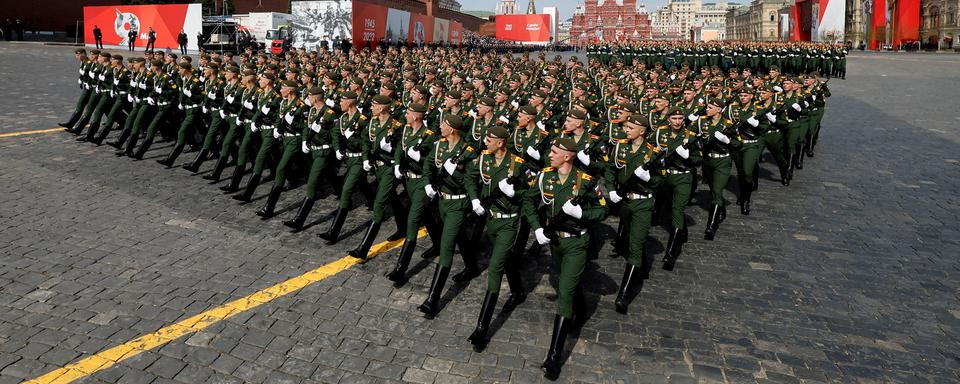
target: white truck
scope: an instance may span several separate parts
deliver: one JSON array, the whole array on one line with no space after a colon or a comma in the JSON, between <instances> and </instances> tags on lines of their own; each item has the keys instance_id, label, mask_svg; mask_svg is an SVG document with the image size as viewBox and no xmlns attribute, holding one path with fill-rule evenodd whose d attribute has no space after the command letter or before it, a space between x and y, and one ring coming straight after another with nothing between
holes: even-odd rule
<instances>
[{"instance_id":1,"label":"white truck","mask_svg":"<svg viewBox=\"0 0 960 384\"><path fill-rule=\"evenodd\" d=\"M246 15L235 15L234 17L240 26L248 30L258 43L262 43L269 49L270 45L270 41L266 40L268 31L274 30L278 30L282 27L288 26L294 17L288 13L268 12L252 12Z\"/></svg>"}]
</instances>

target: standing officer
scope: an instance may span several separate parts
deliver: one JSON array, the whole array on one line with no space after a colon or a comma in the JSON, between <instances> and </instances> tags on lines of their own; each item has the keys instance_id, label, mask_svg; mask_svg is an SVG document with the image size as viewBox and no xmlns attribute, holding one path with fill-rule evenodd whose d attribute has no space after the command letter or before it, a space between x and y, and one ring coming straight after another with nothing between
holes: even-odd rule
<instances>
[{"instance_id":1,"label":"standing officer","mask_svg":"<svg viewBox=\"0 0 960 384\"><path fill-rule=\"evenodd\" d=\"M479 215L484 213L479 200L474 196L469 196L465 184L465 167L475 156L475 149L462 139L463 120L457 115L451 114L445 116L440 124L441 139L436 142L429 156L424 159L426 170L427 184L424 188L427 197L431 199L439 197L438 208L443 228L439 246L439 259L427 298L418 308L428 318L433 318L439 310L439 303L446 280L451 268L455 245L460 244L460 250L465 266L464 270L453 277L454 282L462 282L476 276L478 268L473 246L465 243L466 237L461 230L465 221L468 204L472 205L473 211Z\"/></svg>"},{"instance_id":2,"label":"standing officer","mask_svg":"<svg viewBox=\"0 0 960 384\"><path fill-rule=\"evenodd\" d=\"M128 33L127 39L128 45L128 51L133 52L134 50L136 40L138 36L138 31L135 29L131 28L131 29Z\"/></svg>"},{"instance_id":3,"label":"standing officer","mask_svg":"<svg viewBox=\"0 0 960 384\"><path fill-rule=\"evenodd\" d=\"M646 278L653 259L648 258L645 251L645 243L651 227L655 202L655 192L662 180L661 176L651 173L652 167L651 161L659 154L660 148L646 142L645 138L649 127L649 122L645 116L633 114L622 121L622 127L625 137L617 140L612 149L606 167L604 179L611 203L622 203L619 210L619 218L623 231L618 233L617 244L627 244L627 250L624 254L626 265L615 302L617 312L626 314L628 305L627 298L630 287L637 278Z\"/></svg>"},{"instance_id":4,"label":"standing officer","mask_svg":"<svg viewBox=\"0 0 960 384\"><path fill-rule=\"evenodd\" d=\"M320 87L311 87L308 91L307 103L311 106L306 119L305 126L301 135L302 139L301 150L304 154L310 156L311 161L306 188L306 194L294 219L286 221L282 224L288 227L292 228L296 231L301 229L316 199L318 184L322 174L331 164L331 131L337 118L335 111L324 104L322 98L324 90ZM347 91L342 94L340 103L342 110L347 111L344 100L356 100L357 96L355 92ZM342 223L346 216L338 211L334 223Z\"/></svg>"},{"instance_id":5,"label":"standing officer","mask_svg":"<svg viewBox=\"0 0 960 384\"><path fill-rule=\"evenodd\" d=\"M179 47L182 55L186 55L187 53L188 36L187 35L182 29L181 31L178 35L177 42L178 40Z\"/></svg>"},{"instance_id":6,"label":"standing officer","mask_svg":"<svg viewBox=\"0 0 960 384\"><path fill-rule=\"evenodd\" d=\"M103 49L103 42L102 38L103 38L102 32L98 25L95 25L93 29L93 33L95 40L95 44L96 48L101 49Z\"/></svg>"},{"instance_id":7,"label":"standing officer","mask_svg":"<svg viewBox=\"0 0 960 384\"><path fill-rule=\"evenodd\" d=\"M527 175L527 166L521 157L507 151L507 140L510 136L509 131L500 125L486 129L485 147L478 159L470 163L467 169L465 185L469 195L478 198L481 202L481 208L490 216L486 226L488 235L492 244L488 273L487 289L478 318L477 326L468 339L473 345L475 351L482 351L489 341L488 330L499 294L503 275L506 274L511 294L504 304L503 312L509 312L525 300L526 296L517 264L520 254L515 254L513 250L519 228L522 197L528 188Z\"/></svg>"},{"instance_id":8,"label":"standing officer","mask_svg":"<svg viewBox=\"0 0 960 384\"><path fill-rule=\"evenodd\" d=\"M538 243L542 245L550 244L550 251L559 270L559 280L557 290L557 312L554 321L550 348L541 367L547 378L554 379L559 375L566 336L574 321L580 326L585 320L583 311L585 306L580 279L586 267L588 238L586 223L601 220L606 216L607 210L604 198L596 196L595 182L592 176L574 167L573 163L579 150L576 142L568 137L555 140L549 156L550 166L542 170L534 185L526 194L522 210L525 218L533 230Z\"/></svg>"},{"instance_id":9,"label":"standing officer","mask_svg":"<svg viewBox=\"0 0 960 384\"><path fill-rule=\"evenodd\" d=\"M339 204L334 216L334 220L330 229L317 235L325 240L328 245L335 244L339 239L340 230L351 207L351 201L354 189L358 183L365 179L363 168L363 132L369 119L357 107L357 98L355 94L344 93L341 97L340 106L343 112L334 122L330 138L336 159L344 164L345 169L344 183L340 191Z\"/></svg>"},{"instance_id":10,"label":"standing officer","mask_svg":"<svg viewBox=\"0 0 960 384\"><path fill-rule=\"evenodd\" d=\"M145 48L145 52L150 51L155 51L155 49L156 33L152 27L150 27L148 31L148 42Z\"/></svg>"}]
</instances>

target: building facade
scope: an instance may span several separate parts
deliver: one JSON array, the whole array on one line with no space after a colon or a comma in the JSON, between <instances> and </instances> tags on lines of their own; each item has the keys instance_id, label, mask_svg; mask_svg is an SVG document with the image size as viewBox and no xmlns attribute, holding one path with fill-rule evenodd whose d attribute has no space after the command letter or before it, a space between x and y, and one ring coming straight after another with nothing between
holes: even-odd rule
<instances>
[{"instance_id":1,"label":"building facade","mask_svg":"<svg viewBox=\"0 0 960 384\"><path fill-rule=\"evenodd\" d=\"M786 40L787 36L781 36L780 29L781 17L780 10L793 2L787 0L754 0L748 5L729 9L726 14L726 40L733 40L771 41Z\"/></svg>"},{"instance_id":2,"label":"building facade","mask_svg":"<svg viewBox=\"0 0 960 384\"><path fill-rule=\"evenodd\" d=\"M637 4L637 0L586 0L585 4L576 7L570 29L570 43L580 45L598 41L632 41L649 39L651 35L651 25L650 16L642 3Z\"/></svg>"},{"instance_id":3,"label":"building facade","mask_svg":"<svg viewBox=\"0 0 960 384\"><path fill-rule=\"evenodd\" d=\"M960 39L960 25L958 25L960 5L960 0L921 0L921 13L920 36L921 41L924 47L928 49L953 49L959 45L957 43Z\"/></svg>"},{"instance_id":4,"label":"building facade","mask_svg":"<svg viewBox=\"0 0 960 384\"><path fill-rule=\"evenodd\" d=\"M723 2L704 3L700 0L670 0L667 4L652 14L651 21L653 39L691 39L694 35L690 33L695 29L710 26L720 26L725 28L727 10L731 7L729 3Z\"/></svg>"},{"instance_id":5,"label":"building facade","mask_svg":"<svg viewBox=\"0 0 960 384\"><path fill-rule=\"evenodd\" d=\"M515 14L519 13L517 9L517 5L515 0L500 0L497 5L496 10L496 14Z\"/></svg>"}]
</instances>

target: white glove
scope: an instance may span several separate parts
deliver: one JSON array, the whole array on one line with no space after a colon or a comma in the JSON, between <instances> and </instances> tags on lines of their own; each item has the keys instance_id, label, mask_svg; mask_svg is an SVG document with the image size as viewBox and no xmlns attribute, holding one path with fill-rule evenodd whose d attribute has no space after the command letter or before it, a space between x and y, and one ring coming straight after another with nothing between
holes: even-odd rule
<instances>
[{"instance_id":1,"label":"white glove","mask_svg":"<svg viewBox=\"0 0 960 384\"><path fill-rule=\"evenodd\" d=\"M331 108L334 108L335 106L335 104L333 100L328 98L328 99L325 100L325 105L326 105Z\"/></svg>"},{"instance_id":2,"label":"white glove","mask_svg":"<svg viewBox=\"0 0 960 384\"><path fill-rule=\"evenodd\" d=\"M587 154L582 150L577 152L577 157L580 161L580 162L586 166L588 166L589 165L591 160L590 159L589 155Z\"/></svg>"},{"instance_id":3,"label":"white glove","mask_svg":"<svg viewBox=\"0 0 960 384\"><path fill-rule=\"evenodd\" d=\"M512 100L510 104L514 109L519 108L519 102L515 100L513 102Z\"/></svg>"},{"instance_id":4,"label":"white glove","mask_svg":"<svg viewBox=\"0 0 960 384\"><path fill-rule=\"evenodd\" d=\"M676 153L684 159L687 159L689 156L689 150L685 148L685 147L681 145L682 146L678 146L675 150Z\"/></svg>"},{"instance_id":5,"label":"white glove","mask_svg":"<svg viewBox=\"0 0 960 384\"><path fill-rule=\"evenodd\" d=\"M312 131L319 133L321 129L321 125L315 122L313 123L312 123L310 127Z\"/></svg>"},{"instance_id":6,"label":"white glove","mask_svg":"<svg viewBox=\"0 0 960 384\"><path fill-rule=\"evenodd\" d=\"M234 95L230 95L226 97L226 101L229 103L233 103L235 96Z\"/></svg>"},{"instance_id":7,"label":"white glove","mask_svg":"<svg viewBox=\"0 0 960 384\"><path fill-rule=\"evenodd\" d=\"M801 107L798 103L794 103L790 106L794 109L799 112L800 110L801 112Z\"/></svg>"},{"instance_id":8,"label":"white glove","mask_svg":"<svg viewBox=\"0 0 960 384\"><path fill-rule=\"evenodd\" d=\"M192 92L188 89L184 89L183 94L187 96L188 97L192 97Z\"/></svg>"},{"instance_id":9,"label":"white glove","mask_svg":"<svg viewBox=\"0 0 960 384\"><path fill-rule=\"evenodd\" d=\"M301 149L304 154L309 154L310 152L309 148L306 142L302 142Z\"/></svg>"},{"instance_id":10,"label":"white glove","mask_svg":"<svg viewBox=\"0 0 960 384\"><path fill-rule=\"evenodd\" d=\"M248 101L244 101L243 104L244 108L248 109L252 109L254 108L252 102Z\"/></svg>"},{"instance_id":11,"label":"white glove","mask_svg":"<svg viewBox=\"0 0 960 384\"><path fill-rule=\"evenodd\" d=\"M540 121L539 120L536 124L536 125L539 129L544 130L546 129L546 127L544 123Z\"/></svg>"},{"instance_id":12,"label":"white glove","mask_svg":"<svg viewBox=\"0 0 960 384\"><path fill-rule=\"evenodd\" d=\"M379 145L381 149L388 152L392 151L392 144L388 142L386 138L385 137L380 141Z\"/></svg>"},{"instance_id":13,"label":"white glove","mask_svg":"<svg viewBox=\"0 0 960 384\"><path fill-rule=\"evenodd\" d=\"M312 106L312 102L310 98L308 97L304 99L304 103L308 106Z\"/></svg>"},{"instance_id":14,"label":"white glove","mask_svg":"<svg viewBox=\"0 0 960 384\"><path fill-rule=\"evenodd\" d=\"M369 160L364 160L363 165L363 170L369 172L372 168L372 167Z\"/></svg>"},{"instance_id":15,"label":"white glove","mask_svg":"<svg viewBox=\"0 0 960 384\"><path fill-rule=\"evenodd\" d=\"M753 116L751 116L751 117L747 119L747 121L751 126L756 127L759 125L759 121Z\"/></svg>"},{"instance_id":16,"label":"white glove","mask_svg":"<svg viewBox=\"0 0 960 384\"><path fill-rule=\"evenodd\" d=\"M251 132L257 132L259 129L254 121L250 123Z\"/></svg>"},{"instance_id":17,"label":"white glove","mask_svg":"<svg viewBox=\"0 0 960 384\"><path fill-rule=\"evenodd\" d=\"M726 135L719 131L715 131L714 135L713 136L719 141L725 144L729 144L730 140Z\"/></svg>"},{"instance_id":18,"label":"white glove","mask_svg":"<svg viewBox=\"0 0 960 384\"><path fill-rule=\"evenodd\" d=\"M817 99L817 95L813 94L815 95L811 95L813 100L815 101Z\"/></svg>"},{"instance_id":19,"label":"white glove","mask_svg":"<svg viewBox=\"0 0 960 384\"><path fill-rule=\"evenodd\" d=\"M237 125L240 125L242 123L240 117L238 116L235 121L236 126Z\"/></svg>"},{"instance_id":20,"label":"white glove","mask_svg":"<svg viewBox=\"0 0 960 384\"><path fill-rule=\"evenodd\" d=\"M419 151L417 151L415 146L410 146L412 147L409 147L406 153L409 158L415 161L420 161L421 157L421 155Z\"/></svg>"},{"instance_id":21,"label":"white glove","mask_svg":"<svg viewBox=\"0 0 960 384\"><path fill-rule=\"evenodd\" d=\"M128 94L127 97L128 102L133 102L134 100L132 95Z\"/></svg>"},{"instance_id":22,"label":"white glove","mask_svg":"<svg viewBox=\"0 0 960 384\"><path fill-rule=\"evenodd\" d=\"M508 179L503 179L498 182L498 186L501 192L508 197L513 197L515 194L515 190L513 185L506 180Z\"/></svg>"},{"instance_id":23,"label":"white glove","mask_svg":"<svg viewBox=\"0 0 960 384\"><path fill-rule=\"evenodd\" d=\"M399 165L395 165L394 168L394 174L396 179L401 179L403 175L402 174L400 170L400 166Z\"/></svg>"},{"instance_id":24,"label":"white glove","mask_svg":"<svg viewBox=\"0 0 960 384\"><path fill-rule=\"evenodd\" d=\"M207 97L212 100L216 100L217 98L216 93L212 92L208 92Z\"/></svg>"},{"instance_id":25,"label":"white glove","mask_svg":"<svg viewBox=\"0 0 960 384\"><path fill-rule=\"evenodd\" d=\"M343 159L344 157L344 156L343 152L339 151L336 151L335 154L335 156L338 161Z\"/></svg>"},{"instance_id":26,"label":"white glove","mask_svg":"<svg viewBox=\"0 0 960 384\"><path fill-rule=\"evenodd\" d=\"M453 175L455 171L456 170L457 164L452 162L451 159L447 159L443 164L444 169L449 175Z\"/></svg>"},{"instance_id":27,"label":"white glove","mask_svg":"<svg viewBox=\"0 0 960 384\"><path fill-rule=\"evenodd\" d=\"M485 211L485 209L483 208L479 199L472 199L471 202L473 211L479 216L480 216L484 215Z\"/></svg>"},{"instance_id":28,"label":"white glove","mask_svg":"<svg viewBox=\"0 0 960 384\"><path fill-rule=\"evenodd\" d=\"M614 190L609 193L609 197L611 202L616 203L622 201L622 197Z\"/></svg>"},{"instance_id":29,"label":"white glove","mask_svg":"<svg viewBox=\"0 0 960 384\"><path fill-rule=\"evenodd\" d=\"M772 123L775 123L777 119L776 116L769 112L764 116Z\"/></svg>"},{"instance_id":30,"label":"white glove","mask_svg":"<svg viewBox=\"0 0 960 384\"><path fill-rule=\"evenodd\" d=\"M279 132L279 129L274 129L272 133L272 136L276 139L280 139L281 136Z\"/></svg>"},{"instance_id":31,"label":"white glove","mask_svg":"<svg viewBox=\"0 0 960 384\"><path fill-rule=\"evenodd\" d=\"M354 133L354 131L352 130L346 130L344 133L344 137L347 139L349 139Z\"/></svg>"},{"instance_id":32,"label":"white glove","mask_svg":"<svg viewBox=\"0 0 960 384\"><path fill-rule=\"evenodd\" d=\"M430 199L436 198L437 192L430 183L424 187L426 195Z\"/></svg>"},{"instance_id":33,"label":"white glove","mask_svg":"<svg viewBox=\"0 0 960 384\"><path fill-rule=\"evenodd\" d=\"M650 180L651 176L650 172L647 170L642 166L635 169L634 174L643 181L646 182Z\"/></svg>"},{"instance_id":34,"label":"white glove","mask_svg":"<svg viewBox=\"0 0 960 384\"><path fill-rule=\"evenodd\" d=\"M783 91L782 87L778 86L774 86L774 90L779 93L779 92L783 92Z\"/></svg>"},{"instance_id":35,"label":"white glove","mask_svg":"<svg viewBox=\"0 0 960 384\"><path fill-rule=\"evenodd\" d=\"M536 160L540 160L540 153L532 146L528 146L530 147L527 147L526 153Z\"/></svg>"},{"instance_id":36,"label":"white glove","mask_svg":"<svg viewBox=\"0 0 960 384\"><path fill-rule=\"evenodd\" d=\"M225 119L226 117L224 110L220 110L219 113L219 114L221 118L221 119Z\"/></svg>"},{"instance_id":37,"label":"white glove","mask_svg":"<svg viewBox=\"0 0 960 384\"><path fill-rule=\"evenodd\" d=\"M691 114L686 117L692 122L695 121L700 117L695 114L691 113Z\"/></svg>"},{"instance_id":38,"label":"white glove","mask_svg":"<svg viewBox=\"0 0 960 384\"><path fill-rule=\"evenodd\" d=\"M549 244L550 240L545 234L545 232L543 228L539 228L535 230L535 236L537 241L540 245L544 245Z\"/></svg>"},{"instance_id":39,"label":"white glove","mask_svg":"<svg viewBox=\"0 0 960 384\"><path fill-rule=\"evenodd\" d=\"M270 111L270 107L266 105L261 108L261 112L264 114L268 114Z\"/></svg>"},{"instance_id":40,"label":"white glove","mask_svg":"<svg viewBox=\"0 0 960 384\"><path fill-rule=\"evenodd\" d=\"M178 104L177 106L179 110L184 110L184 108L182 104Z\"/></svg>"},{"instance_id":41,"label":"white glove","mask_svg":"<svg viewBox=\"0 0 960 384\"><path fill-rule=\"evenodd\" d=\"M567 200L562 207L562 210L568 215L574 218L579 219L581 218L583 213L582 208L578 205L574 205L571 200Z\"/></svg>"},{"instance_id":42,"label":"white glove","mask_svg":"<svg viewBox=\"0 0 960 384\"><path fill-rule=\"evenodd\" d=\"M468 113L468 115L474 118L478 117L477 116L477 113L475 111L471 110Z\"/></svg>"},{"instance_id":43,"label":"white glove","mask_svg":"<svg viewBox=\"0 0 960 384\"><path fill-rule=\"evenodd\" d=\"M294 117L292 114L293 113L288 113L284 116L284 120L289 124L292 124Z\"/></svg>"},{"instance_id":44,"label":"white glove","mask_svg":"<svg viewBox=\"0 0 960 384\"><path fill-rule=\"evenodd\" d=\"M203 113L206 113L204 114L208 113L208 108L205 106L203 106L202 109Z\"/></svg>"},{"instance_id":45,"label":"white glove","mask_svg":"<svg viewBox=\"0 0 960 384\"><path fill-rule=\"evenodd\" d=\"M507 124L511 121L506 116L502 115L500 116L499 116L498 120L503 122L503 123Z\"/></svg>"},{"instance_id":46,"label":"white glove","mask_svg":"<svg viewBox=\"0 0 960 384\"><path fill-rule=\"evenodd\" d=\"M149 105L155 105L156 102L155 101L152 97L147 97L147 101Z\"/></svg>"},{"instance_id":47,"label":"white glove","mask_svg":"<svg viewBox=\"0 0 960 384\"><path fill-rule=\"evenodd\" d=\"M802 102L805 104L803 104L805 108L809 107L809 103L805 100Z\"/></svg>"}]
</instances>

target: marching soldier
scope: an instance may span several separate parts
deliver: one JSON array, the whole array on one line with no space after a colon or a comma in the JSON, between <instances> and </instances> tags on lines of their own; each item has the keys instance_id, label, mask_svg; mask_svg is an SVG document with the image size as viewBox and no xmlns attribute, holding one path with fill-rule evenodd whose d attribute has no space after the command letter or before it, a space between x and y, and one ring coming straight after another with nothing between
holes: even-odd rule
<instances>
[{"instance_id":1,"label":"marching soldier","mask_svg":"<svg viewBox=\"0 0 960 384\"><path fill-rule=\"evenodd\" d=\"M681 252L682 246L687 240L687 227L684 213L693 187L693 177L690 171L701 163L700 153L693 142L696 135L685 128L686 117L681 109L675 107L668 110L668 125L659 126L652 133L654 142L664 153L660 160L659 172L665 178L657 194L669 198L671 215L670 234L663 262L663 270L673 270L675 263Z\"/></svg>"},{"instance_id":2,"label":"marching soldier","mask_svg":"<svg viewBox=\"0 0 960 384\"><path fill-rule=\"evenodd\" d=\"M186 143L187 135L193 126L202 121L202 116L200 116L198 109L205 100L206 95L203 91L203 84L196 75L195 77L191 64L182 61L179 65L179 75L182 80L181 82L178 109L185 111L185 113L179 128L176 142L172 151L165 159L157 160L158 163L167 167L172 167L176 159L182 152Z\"/></svg>"},{"instance_id":3,"label":"marching soldier","mask_svg":"<svg viewBox=\"0 0 960 384\"><path fill-rule=\"evenodd\" d=\"M146 88L146 100L149 107L140 111L123 154L140 160L152 144L160 124L164 122L170 110L171 105L179 92L173 78L162 72L163 63L159 60L155 60L152 64L152 82L147 82L153 86ZM152 118L146 128L146 136L138 150L134 152L139 136L140 131L143 126L141 119Z\"/></svg>"},{"instance_id":4,"label":"marching soldier","mask_svg":"<svg viewBox=\"0 0 960 384\"><path fill-rule=\"evenodd\" d=\"M88 72L93 61L88 58L86 50L82 48L75 49L74 55L80 65L78 71L79 72L78 83L81 89L81 94L77 101L74 111L66 122L62 122L57 125L71 130L80 118L84 108L92 92L88 85Z\"/></svg>"},{"instance_id":5,"label":"marching soldier","mask_svg":"<svg viewBox=\"0 0 960 384\"><path fill-rule=\"evenodd\" d=\"M228 103L224 105L224 110L227 117L228 128L222 140L219 152L219 157L212 173L202 178L218 182L222 173L226 166L228 157L232 154L236 161L236 167L229 185L219 188L226 192L234 192L238 190L246 162L247 147L243 144L249 142L247 138L250 133L247 127L255 113L255 104L258 91L256 83L256 72L250 68L240 71L240 81L229 95L225 93ZM242 138L240 146L234 150L238 134ZM233 72L240 69L233 67Z\"/></svg>"},{"instance_id":6,"label":"marching soldier","mask_svg":"<svg viewBox=\"0 0 960 384\"><path fill-rule=\"evenodd\" d=\"M352 195L357 184L365 180L363 143L364 139L364 130L367 128L369 117L361 112L357 107L357 98L346 97L354 95L345 93L341 99L340 106L343 112L334 122L330 136L332 147L336 160L342 162L345 168L344 182L340 191L339 204L334 215L334 220L330 228L325 232L318 234L318 237L323 238L329 246L338 242L342 226L351 207Z\"/></svg>"},{"instance_id":7,"label":"marching soldier","mask_svg":"<svg viewBox=\"0 0 960 384\"><path fill-rule=\"evenodd\" d=\"M739 149L742 144L737 138L735 132L736 127L732 120L725 118L723 111L726 103L720 98L711 98L707 103L706 114L694 122L694 131L700 138L703 162L702 164L703 176L710 190L711 206L705 228L704 238L712 241L721 222L725 220L726 214L725 201L722 194L725 189L730 176L731 163L730 152Z\"/></svg>"},{"instance_id":8,"label":"marching soldier","mask_svg":"<svg viewBox=\"0 0 960 384\"><path fill-rule=\"evenodd\" d=\"M273 217L275 206L283 189L286 179L287 168L290 162L302 149L301 135L305 127L305 120L310 110L299 97L298 87L299 83L295 80L284 80L280 90L281 100L277 107L275 124L271 134L281 151L281 156L273 171L274 181L264 206L255 213L263 219L267 219Z\"/></svg>"},{"instance_id":9,"label":"marching soldier","mask_svg":"<svg viewBox=\"0 0 960 384\"><path fill-rule=\"evenodd\" d=\"M332 155L332 145L331 132L338 117L335 111L323 103L323 89L319 87L311 87L307 93L306 104L311 106L307 114L302 133L301 152L310 157L311 166L309 170L306 188L306 194L303 199L294 219L282 223L297 232L301 229L315 202L321 176L326 169L331 166ZM341 96L340 100L341 110L346 111L352 105L344 100L351 100L355 102L357 94L351 91L346 91ZM334 225L339 221L341 226L346 216L338 212L335 216ZM358 111L354 109L352 114L356 115Z\"/></svg>"},{"instance_id":10,"label":"marching soldier","mask_svg":"<svg viewBox=\"0 0 960 384\"><path fill-rule=\"evenodd\" d=\"M110 93L113 100L109 110L106 115L107 119L101 127L99 119L100 113L96 113L96 119L90 123L90 128L86 136L83 141L88 141L100 145L112 129L113 124L127 108L129 104L128 95L131 80L130 72L123 64L123 57L119 55L113 55L111 63L112 67L110 77L112 81Z\"/></svg>"},{"instance_id":11,"label":"marching soldier","mask_svg":"<svg viewBox=\"0 0 960 384\"><path fill-rule=\"evenodd\" d=\"M267 72L260 76L259 81L260 88L250 101L254 115L250 118L249 127L240 145L237 162L231 182L226 192L230 192L238 190L240 182L246 163L246 155L254 139L260 137L259 144L251 176L243 192L232 198L245 203L250 201L255 190L259 184L264 164L274 144L273 132L278 117L276 111L282 98L277 93L274 86L277 77L272 73Z\"/></svg>"},{"instance_id":12,"label":"marching soldier","mask_svg":"<svg viewBox=\"0 0 960 384\"><path fill-rule=\"evenodd\" d=\"M186 170L196 173L209 154L217 136L221 134L224 126L229 126L227 111L236 100L234 93L238 85L237 76L239 68L231 69L224 67L222 72L220 65L214 62L203 68L203 76L206 80L203 85L203 92L202 111L210 116L210 122L204 135L200 150L195 158L191 163L184 166ZM235 110L236 106L231 108Z\"/></svg>"}]
</instances>

